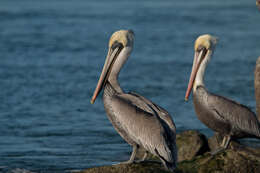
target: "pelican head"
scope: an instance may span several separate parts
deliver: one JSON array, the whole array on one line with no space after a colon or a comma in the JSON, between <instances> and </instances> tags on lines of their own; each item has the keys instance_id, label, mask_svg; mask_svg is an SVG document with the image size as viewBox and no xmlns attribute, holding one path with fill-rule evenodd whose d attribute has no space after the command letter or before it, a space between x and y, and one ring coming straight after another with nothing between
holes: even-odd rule
<instances>
[{"instance_id":1,"label":"pelican head","mask_svg":"<svg viewBox=\"0 0 260 173\"><path fill-rule=\"evenodd\" d=\"M193 64L189 82L185 97L186 102L187 101L190 94L192 87L194 92L195 91L196 91L197 86L201 85L205 85L203 83L203 79L204 73L206 66L212 55L214 50L217 43L217 38L208 34L203 35L199 36L195 42L194 49L195 50Z\"/></svg>"},{"instance_id":2,"label":"pelican head","mask_svg":"<svg viewBox=\"0 0 260 173\"><path fill-rule=\"evenodd\" d=\"M120 70L126 61L132 51L134 38L134 34L132 30L119 30L112 34L112 35L109 41L109 47L107 55L104 66L97 85L91 100L92 105L94 103L96 98L102 89L105 85L108 80L112 83L117 83L117 78L120 71Z\"/></svg>"}]
</instances>

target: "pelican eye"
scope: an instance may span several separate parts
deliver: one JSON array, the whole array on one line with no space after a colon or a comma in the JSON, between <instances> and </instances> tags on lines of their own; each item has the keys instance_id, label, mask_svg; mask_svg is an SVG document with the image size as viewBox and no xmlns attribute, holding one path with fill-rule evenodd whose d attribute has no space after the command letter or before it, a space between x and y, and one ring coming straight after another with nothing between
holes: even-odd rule
<instances>
[{"instance_id":1,"label":"pelican eye","mask_svg":"<svg viewBox=\"0 0 260 173\"><path fill-rule=\"evenodd\" d=\"M208 51L208 49L207 48L203 46L199 46L197 49L197 52L200 52L198 53L202 52L202 56L201 56L203 60L205 58Z\"/></svg>"},{"instance_id":2,"label":"pelican eye","mask_svg":"<svg viewBox=\"0 0 260 173\"><path fill-rule=\"evenodd\" d=\"M112 44L111 48L112 52L111 50L110 56L115 50L116 52L114 53L117 53L113 56L117 57L120 53L124 47L123 44L117 41L116 41Z\"/></svg>"},{"instance_id":3,"label":"pelican eye","mask_svg":"<svg viewBox=\"0 0 260 173\"><path fill-rule=\"evenodd\" d=\"M197 52L206 51L207 50L206 47L200 45L199 47L198 45Z\"/></svg>"},{"instance_id":4,"label":"pelican eye","mask_svg":"<svg viewBox=\"0 0 260 173\"><path fill-rule=\"evenodd\" d=\"M119 48L121 50L123 48L123 44L117 41L116 41L112 44L111 49L114 50L117 48Z\"/></svg>"}]
</instances>

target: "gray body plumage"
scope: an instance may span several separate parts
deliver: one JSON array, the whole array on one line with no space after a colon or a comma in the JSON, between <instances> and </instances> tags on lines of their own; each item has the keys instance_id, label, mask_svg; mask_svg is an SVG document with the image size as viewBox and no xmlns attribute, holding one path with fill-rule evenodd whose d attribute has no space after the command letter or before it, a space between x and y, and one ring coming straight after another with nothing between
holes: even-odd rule
<instances>
[{"instance_id":1,"label":"gray body plumage","mask_svg":"<svg viewBox=\"0 0 260 173\"><path fill-rule=\"evenodd\" d=\"M109 119L113 125L116 130L126 142L133 146L142 147L147 151L153 154L158 156L167 168L172 170L176 167L177 157L177 151L175 139L176 137L175 132L176 134L175 127L173 121L167 111L160 107L156 105L147 99L135 93L118 93L109 82L105 87L103 96L104 106Z\"/></svg>"},{"instance_id":2,"label":"gray body plumage","mask_svg":"<svg viewBox=\"0 0 260 173\"><path fill-rule=\"evenodd\" d=\"M221 96L210 93L206 90L204 86L198 86L196 90L193 94L193 101L196 113L200 121L201 121L207 126L217 132L224 135L229 136L233 138L244 138L249 137L260 138L260 128L259 123L254 113L250 109L245 106L233 101Z\"/></svg>"}]
</instances>

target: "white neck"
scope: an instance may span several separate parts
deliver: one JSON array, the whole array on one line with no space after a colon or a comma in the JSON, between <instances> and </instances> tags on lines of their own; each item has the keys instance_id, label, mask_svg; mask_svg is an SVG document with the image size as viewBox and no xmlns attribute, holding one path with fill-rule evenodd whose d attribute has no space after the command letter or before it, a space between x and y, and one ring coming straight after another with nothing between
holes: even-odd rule
<instances>
[{"instance_id":1,"label":"white neck","mask_svg":"<svg viewBox=\"0 0 260 173\"><path fill-rule=\"evenodd\" d=\"M123 91L120 86L118 82L118 76L121 69L127 60L131 52L132 48L130 47L124 47L116 59L111 70L111 72L109 76L108 80L115 89L118 92L122 93Z\"/></svg>"},{"instance_id":2,"label":"white neck","mask_svg":"<svg viewBox=\"0 0 260 173\"><path fill-rule=\"evenodd\" d=\"M208 53L204 59L201 63L197 73L196 76L193 87L193 92L195 92L198 86L204 86L204 76L206 67L210 59L212 54L210 53L212 52L208 52Z\"/></svg>"}]
</instances>

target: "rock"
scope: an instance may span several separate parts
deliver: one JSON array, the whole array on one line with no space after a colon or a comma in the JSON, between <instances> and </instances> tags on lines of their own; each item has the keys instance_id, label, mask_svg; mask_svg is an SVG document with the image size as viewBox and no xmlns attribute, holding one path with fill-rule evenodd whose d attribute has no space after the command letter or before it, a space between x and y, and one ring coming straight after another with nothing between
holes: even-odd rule
<instances>
[{"instance_id":1,"label":"rock","mask_svg":"<svg viewBox=\"0 0 260 173\"><path fill-rule=\"evenodd\" d=\"M210 172L215 173L225 172L228 173L259 173L260 171L260 150L249 149L241 146L235 149L228 149L214 156L212 156L208 153L205 154L197 157L191 161L187 162L185 161L180 163L178 170L186 172L188 172L193 170L193 172L204 173Z\"/></svg>"},{"instance_id":2,"label":"rock","mask_svg":"<svg viewBox=\"0 0 260 173\"><path fill-rule=\"evenodd\" d=\"M255 73L254 83L255 91L256 107L257 117L259 121L260 119L260 57L259 57L256 62Z\"/></svg>"},{"instance_id":3,"label":"rock","mask_svg":"<svg viewBox=\"0 0 260 173\"><path fill-rule=\"evenodd\" d=\"M222 136L217 133L216 132L213 136L208 139L208 143L210 150L210 151L214 151L219 148L221 143L222 143L223 137L224 136Z\"/></svg>"},{"instance_id":4,"label":"rock","mask_svg":"<svg viewBox=\"0 0 260 173\"><path fill-rule=\"evenodd\" d=\"M176 135L176 141L178 149L178 161L189 160L193 159L195 156L200 155L208 151L209 151L209 149L206 136L202 134L197 131L193 130L188 130Z\"/></svg>"},{"instance_id":5,"label":"rock","mask_svg":"<svg viewBox=\"0 0 260 173\"><path fill-rule=\"evenodd\" d=\"M155 163L139 163L137 164L123 164L108 166L104 166L95 168L91 168L83 171L79 173L168 173L161 164Z\"/></svg>"},{"instance_id":6,"label":"rock","mask_svg":"<svg viewBox=\"0 0 260 173\"><path fill-rule=\"evenodd\" d=\"M260 149L247 147L242 145L232 140L228 149L213 156L207 151L216 149L222 141L222 137L219 135L215 135L208 140L204 135L196 131L189 131L185 131L177 135L177 144L180 151L178 152L181 158L175 171L175 173L209 173L207 172L216 173L260 173ZM123 164L108 166L103 166L94 168L90 168L79 173L83 173L147 173L167 173L162 164L158 163L146 163L130 164ZM142 153L140 156L142 157Z\"/></svg>"}]
</instances>

